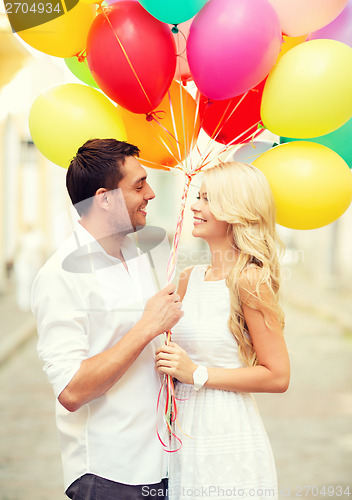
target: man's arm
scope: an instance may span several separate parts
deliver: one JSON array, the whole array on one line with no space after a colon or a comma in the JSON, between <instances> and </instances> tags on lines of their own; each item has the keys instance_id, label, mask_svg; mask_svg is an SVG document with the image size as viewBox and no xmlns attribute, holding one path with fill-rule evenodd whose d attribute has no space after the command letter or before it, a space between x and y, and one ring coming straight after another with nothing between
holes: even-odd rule
<instances>
[{"instance_id":1,"label":"man's arm","mask_svg":"<svg viewBox=\"0 0 352 500\"><path fill-rule=\"evenodd\" d=\"M107 391L121 378L145 347L155 335L151 325L145 325L140 321L118 342L114 346L107 350L83 361L77 373L58 397L59 402L69 411L75 411L85 404L102 395Z\"/></svg>"},{"instance_id":2,"label":"man's arm","mask_svg":"<svg viewBox=\"0 0 352 500\"><path fill-rule=\"evenodd\" d=\"M89 357L90 348L88 335L90 326L87 315L82 305L79 292L74 282L66 280L66 274L58 272L57 267L45 265L38 274L32 287L32 310L37 319L39 339L37 348L39 356L44 361L44 369L56 395L62 405L70 411L75 411L83 405L105 393L121 378L149 342L159 334L172 328L182 316L181 304L174 285L170 285L161 290L147 302L141 320L112 347L94 356Z\"/></svg>"},{"instance_id":3,"label":"man's arm","mask_svg":"<svg viewBox=\"0 0 352 500\"><path fill-rule=\"evenodd\" d=\"M83 360L79 369L71 380L58 397L59 402L69 411L75 411L85 404L102 395L112 387L124 374L151 340L160 334L171 329L183 315L178 295L174 293L176 285L168 285L149 300L146 305L142 318L135 326L124 335L122 339L109 349L88 359Z\"/></svg>"}]
</instances>

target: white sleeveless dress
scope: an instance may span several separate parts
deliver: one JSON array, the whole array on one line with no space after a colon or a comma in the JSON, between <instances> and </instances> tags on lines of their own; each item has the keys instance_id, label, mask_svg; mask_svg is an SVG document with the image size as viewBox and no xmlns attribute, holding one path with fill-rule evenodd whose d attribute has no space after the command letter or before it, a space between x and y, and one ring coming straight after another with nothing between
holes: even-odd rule
<instances>
[{"instance_id":1,"label":"white sleeveless dress","mask_svg":"<svg viewBox=\"0 0 352 500\"><path fill-rule=\"evenodd\" d=\"M198 392L190 385L177 382L175 392L178 399L178 423L182 429L183 433L175 425L175 431L182 441L182 447L178 452L170 453L169 476L169 500L181 500L193 498L232 499L246 498L262 500L266 497L277 500L277 480L274 460L270 444L253 396L249 393L233 392L202 387ZM237 368L243 366L239 358L237 343L227 326L230 312L230 302L229 291L224 280L216 281L204 281L207 266L196 266L192 271L183 303L184 316L172 330L172 341L184 348L192 360L198 364L210 367ZM175 439L172 446L178 447Z\"/></svg>"}]
</instances>

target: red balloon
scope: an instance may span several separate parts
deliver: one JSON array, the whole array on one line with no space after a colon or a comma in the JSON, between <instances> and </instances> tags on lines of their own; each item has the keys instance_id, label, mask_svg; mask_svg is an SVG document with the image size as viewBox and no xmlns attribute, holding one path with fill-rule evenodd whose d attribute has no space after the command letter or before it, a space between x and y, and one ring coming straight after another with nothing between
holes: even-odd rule
<instances>
[{"instance_id":1,"label":"red balloon","mask_svg":"<svg viewBox=\"0 0 352 500\"><path fill-rule=\"evenodd\" d=\"M94 21L89 32L87 42L87 58L89 67L96 82L106 95L123 107L134 113L148 113L159 105L171 84L175 72L176 62L176 52L174 40L168 25L159 21L151 15L137 2L129 0L123 0L104 8Z\"/></svg>"},{"instance_id":2,"label":"red balloon","mask_svg":"<svg viewBox=\"0 0 352 500\"><path fill-rule=\"evenodd\" d=\"M254 87L246 93L226 100L212 100L203 95L200 96L200 106L199 110L201 121L201 125L207 134L216 141L223 144L237 144L251 140L255 132L258 131L258 135L263 130L258 130L258 123L261 122L260 110L262 95L266 79L266 77L261 83Z\"/></svg>"}]
</instances>

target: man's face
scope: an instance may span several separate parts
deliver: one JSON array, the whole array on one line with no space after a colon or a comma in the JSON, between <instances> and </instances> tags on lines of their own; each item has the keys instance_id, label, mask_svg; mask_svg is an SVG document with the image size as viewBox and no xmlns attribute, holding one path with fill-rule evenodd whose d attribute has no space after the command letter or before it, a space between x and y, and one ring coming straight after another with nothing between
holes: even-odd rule
<instances>
[{"instance_id":1,"label":"man's face","mask_svg":"<svg viewBox=\"0 0 352 500\"><path fill-rule=\"evenodd\" d=\"M130 156L125 159L122 169L124 176L118 186L121 190L133 230L145 226L147 213L146 208L149 201L150 200L155 198L155 194L147 182L147 173L138 160L134 156ZM118 219L119 215L117 212L114 216Z\"/></svg>"}]
</instances>

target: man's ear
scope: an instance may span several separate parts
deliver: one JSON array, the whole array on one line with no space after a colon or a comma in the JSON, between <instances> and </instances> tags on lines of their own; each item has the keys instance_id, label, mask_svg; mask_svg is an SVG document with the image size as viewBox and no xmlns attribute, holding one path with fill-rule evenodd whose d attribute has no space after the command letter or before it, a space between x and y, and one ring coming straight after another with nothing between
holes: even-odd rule
<instances>
[{"instance_id":1,"label":"man's ear","mask_svg":"<svg viewBox=\"0 0 352 500\"><path fill-rule=\"evenodd\" d=\"M109 191L105 188L99 188L95 193L94 198L94 202L99 208L103 209L107 209L109 205L109 199L108 195Z\"/></svg>"}]
</instances>

